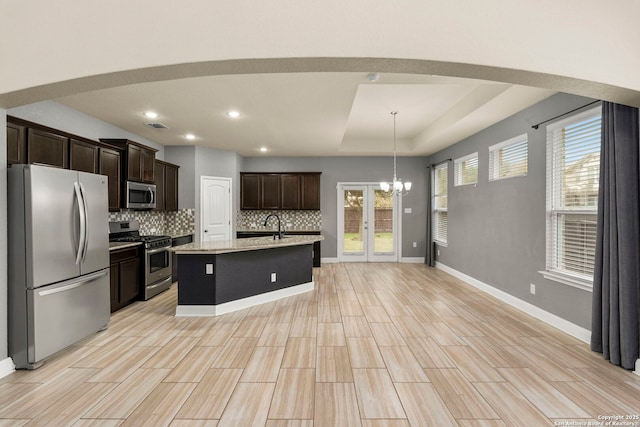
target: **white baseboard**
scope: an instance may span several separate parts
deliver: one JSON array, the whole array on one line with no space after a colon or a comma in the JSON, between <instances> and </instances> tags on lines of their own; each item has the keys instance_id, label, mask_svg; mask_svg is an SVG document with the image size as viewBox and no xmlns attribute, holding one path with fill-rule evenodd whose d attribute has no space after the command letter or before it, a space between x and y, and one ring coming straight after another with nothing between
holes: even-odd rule
<instances>
[{"instance_id":1,"label":"white baseboard","mask_svg":"<svg viewBox=\"0 0 640 427\"><path fill-rule=\"evenodd\" d=\"M403 263L424 263L424 257L402 257L400 262Z\"/></svg>"},{"instance_id":2,"label":"white baseboard","mask_svg":"<svg viewBox=\"0 0 640 427\"><path fill-rule=\"evenodd\" d=\"M337 263L339 262L337 257L326 257L321 258L321 263Z\"/></svg>"},{"instance_id":3,"label":"white baseboard","mask_svg":"<svg viewBox=\"0 0 640 427\"><path fill-rule=\"evenodd\" d=\"M8 357L1 361L0 362L0 378L2 378L14 372L15 370L15 365L10 357Z\"/></svg>"},{"instance_id":4,"label":"white baseboard","mask_svg":"<svg viewBox=\"0 0 640 427\"><path fill-rule=\"evenodd\" d=\"M536 306L465 274L436 261L436 267L446 272L470 285L487 293L512 306L586 343L590 343L591 331L581 327L558 316L548 312Z\"/></svg>"},{"instance_id":5,"label":"white baseboard","mask_svg":"<svg viewBox=\"0 0 640 427\"><path fill-rule=\"evenodd\" d=\"M216 316L240 310L258 305L307 292L314 290L314 281L309 282L253 296L217 305L177 305L175 317L198 317L196 316L207 317Z\"/></svg>"}]
</instances>

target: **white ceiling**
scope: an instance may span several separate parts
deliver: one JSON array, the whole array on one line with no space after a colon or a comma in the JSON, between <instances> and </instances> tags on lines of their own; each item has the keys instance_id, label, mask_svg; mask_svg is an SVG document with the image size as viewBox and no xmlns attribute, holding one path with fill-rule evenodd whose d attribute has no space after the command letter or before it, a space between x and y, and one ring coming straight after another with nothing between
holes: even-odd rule
<instances>
[{"instance_id":1,"label":"white ceiling","mask_svg":"<svg viewBox=\"0 0 640 427\"><path fill-rule=\"evenodd\" d=\"M472 135L509 116L554 94L549 90L478 80L426 75L380 73L377 83L369 81L366 73L342 72L309 72L210 76L130 85L78 94L56 99L60 103L163 145L198 145L237 152L244 156L319 156L388 155L393 153L393 118L390 111L397 111L397 150L399 155L429 155ZM159 113L158 119L149 120L142 115L147 109ZM230 110L238 110L242 115L232 120L225 113ZM169 129L154 129L146 124L151 122L162 123ZM197 136L192 142L184 137L189 132ZM259 147L267 147L267 153L260 153Z\"/></svg>"}]
</instances>

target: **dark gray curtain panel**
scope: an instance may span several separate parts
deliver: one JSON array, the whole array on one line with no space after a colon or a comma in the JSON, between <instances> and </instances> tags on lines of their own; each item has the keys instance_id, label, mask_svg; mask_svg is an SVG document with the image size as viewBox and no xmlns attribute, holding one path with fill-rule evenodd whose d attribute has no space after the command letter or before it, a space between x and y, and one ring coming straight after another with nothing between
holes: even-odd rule
<instances>
[{"instance_id":1,"label":"dark gray curtain panel","mask_svg":"<svg viewBox=\"0 0 640 427\"><path fill-rule=\"evenodd\" d=\"M432 267L435 267L435 258L432 227L432 178L433 166L428 166L427 171L426 200L427 198L426 207L426 245L425 264Z\"/></svg>"},{"instance_id":2,"label":"dark gray curtain panel","mask_svg":"<svg viewBox=\"0 0 640 427\"><path fill-rule=\"evenodd\" d=\"M593 294L591 350L602 353L604 358L627 369L633 369L639 356L640 288L640 168L638 120L638 109L617 104L603 102L602 137L598 209L598 221Z\"/></svg>"}]
</instances>

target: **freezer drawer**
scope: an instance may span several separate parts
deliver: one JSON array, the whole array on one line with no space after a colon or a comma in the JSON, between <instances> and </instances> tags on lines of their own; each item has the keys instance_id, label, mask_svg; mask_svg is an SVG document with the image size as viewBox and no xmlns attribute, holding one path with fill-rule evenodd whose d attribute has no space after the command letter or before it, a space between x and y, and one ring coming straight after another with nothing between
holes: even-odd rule
<instances>
[{"instance_id":1,"label":"freezer drawer","mask_svg":"<svg viewBox=\"0 0 640 427\"><path fill-rule=\"evenodd\" d=\"M110 297L109 268L74 279L27 291L28 331L28 364L35 364L81 339L106 327L110 319Z\"/></svg>"}]
</instances>

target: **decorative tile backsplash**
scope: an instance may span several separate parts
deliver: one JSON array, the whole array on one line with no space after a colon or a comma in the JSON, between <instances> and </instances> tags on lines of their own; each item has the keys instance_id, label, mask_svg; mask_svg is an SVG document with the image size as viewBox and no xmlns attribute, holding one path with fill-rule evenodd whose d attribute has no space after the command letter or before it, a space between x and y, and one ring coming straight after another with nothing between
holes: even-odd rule
<instances>
[{"instance_id":1,"label":"decorative tile backsplash","mask_svg":"<svg viewBox=\"0 0 640 427\"><path fill-rule=\"evenodd\" d=\"M195 209L181 209L177 211L156 211L124 210L117 212L109 212L109 221L123 221L138 220L140 223L140 234L147 235L175 235L190 234L194 232L195 226Z\"/></svg>"},{"instance_id":2,"label":"decorative tile backsplash","mask_svg":"<svg viewBox=\"0 0 640 427\"><path fill-rule=\"evenodd\" d=\"M270 214L276 214L280 217L281 222L285 229L302 231L307 230L312 231L321 230L322 225L321 216L321 211L314 210L312 211L301 211L287 210L279 211L241 210L237 212L236 221L236 226L238 230L251 230L262 231L267 230L269 231L277 229L277 220L271 218L266 226L263 225L266 217Z\"/></svg>"}]
</instances>

